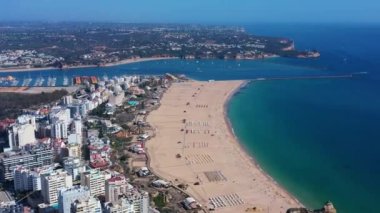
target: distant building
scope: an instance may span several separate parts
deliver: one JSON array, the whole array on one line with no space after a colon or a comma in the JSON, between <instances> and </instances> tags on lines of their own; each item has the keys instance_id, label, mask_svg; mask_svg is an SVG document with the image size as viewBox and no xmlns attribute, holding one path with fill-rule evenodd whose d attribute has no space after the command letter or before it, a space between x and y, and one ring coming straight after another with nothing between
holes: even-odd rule
<instances>
[{"instance_id":1,"label":"distant building","mask_svg":"<svg viewBox=\"0 0 380 213\"><path fill-rule=\"evenodd\" d=\"M88 198L90 199L80 199L73 202L71 206L71 212L74 213L102 213L101 203L100 202L97 198L93 197Z\"/></svg>"},{"instance_id":2,"label":"distant building","mask_svg":"<svg viewBox=\"0 0 380 213\"><path fill-rule=\"evenodd\" d=\"M82 157L81 156L81 145L77 143L68 143L66 146L66 147L68 151L68 156L78 158Z\"/></svg>"},{"instance_id":3,"label":"distant building","mask_svg":"<svg viewBox=\"0 0 380 213\"><path fill-rule=\"evenodd\" d=\"M63 99L63 103L64 105L68 105L72 104L73 100L73 97L70 95L66 95L68 96L64 96Z\"/></svg>"},{"instance_id":4,"label":"distant building","mask_svg":"<svg viewBox=\"0 0 380 213\"><path fill-rule=\"evenodd\" d=\"M70 212L72 203L77 200L82 200L82 199L86 200L90 198L90 190L86 187L79 186L75 186L75 187L68 188L64 188L60 189L58 195L59 213L65 213Z\"/></svg>"},{"instance_id":5,"label":"distant building","mask_svg":"<svg viewBox=\"0 0 380 213\"><path fill-rule=\"evenodd\" d=\"M54 156L52 146L49 144L37 143L39 144L25 146L22 150L15 152L5 152L0 155L0 179L2 182L9 181L13 180L13 173L14 169L18 166L22 166L28 169L31 169L52 164Z\"/></svg>"},{"instance_id":6,"label":"distant building","mask_svg":"<svg viewBox=\"0 0 380 213\"><path fill-rule=\"evenodd\" d=\"M26 115L22 115L18 117L17 116L16 122L17 120L17 124L23 125L24 124L31 124L33 126L34 130L37 130L36 119L37 118L33 115L25 114Z\"/></svg>"},{"instance_id":7,"label":"distant building","mask_svg":"<svg viewBox=\"0 0 380 213\"><path fill-rule=\"evenodd\" d=\"M73 118L79 115L81 115L80 108L80 104L71 104L73 105L69 105L68 107L70 110L70 114L71 118Z\"/></svg>"},{"instance_id":8,"label":"distant building","mask_svg":"<svg viewBox=\"0 0 380 213\"><path fill-rule=\"evenodd\" d=\"M72 187L73 183L72 182L72 176L65 171L63 170L58 170L51 173L42 175L41 180L41 191L44 202L50 204L50 205L59 203L58 202L58 190L62 188L67 188Z\"/></svg>"},{"instance_id":9,"label":"distant building","mask_svg":"<svg viewBox=\"0 0 380 213\"><path fill-rule=\"evenodd\" d=\"M74 129L74 133L80 136L82 136L82 120L80 118L76 118L76 120L75 118L73 123Z\"/></svg>"},{"instance_id":10,"label":"distant building","mask_svg":"<svg viewBox=\"0 0 380 213\"><path fill-rule=\"evenodd\" d=\"M124 92L120 92L119 93L112 95L109 97L109 101L108 103L112 104L114 106L121 106L123 104L124 98L125 97ZM119 90L121 91L121 89Z\"/></svg>"},{"instance_id":11,"label":"distant building","mask_svg":"<svg viewBox=\"0 0 380 213\"><path fill-rule=\"evenodd\" d=\"M50 139L51 135L51 131L52 133L51 126L50 124L42 124L40 123L38 127L38 137L41 138L45 138L49 137Z\"/></svg>"},{"instance_id":12,"label":"distant building","mask_svg":"<svg viewBox=\"0 0 380 213\"><path fill-rule=\"evenodd\" d=\"M84 171L81 175L81 184L82 186L86 186L90 189L92 197L93 196L105 195L105 181L110 178L111 178L111 175L107 174L106 173L99 170L93 169L90 170L85 172Z\"/></svg>"},{"instance_id":13,"label":"distant building","mask_svg":"<svg viewBox=\"0 0 380 213\"><path fill-rule=\"evenodd\" d=\"M68 127L64 120L53 120L52 127L51 135L53 138L60 139L64 139L68 138Z\"/></svg>"},{"instance_id":14,"label":"distant building","mask_svg":"<svg viewBox=\"0 0 380 213\"><path fill-rule=\"evenodd\" d=\"M70 124L71 120L70 114L70 110L71 109L67 108L56 107L52 109L50 115L49 113L49 118L51 123L54 123L54 121L63 121L66 125L67 127Z\"/></svg>"},{"instance_id":15,"label":"distant building","mask_svg":"<svg viewBox=\"0 0 380 213\"><path fill-rule=\"evenodd\" d=\"M119 201L119 196L126 193L134 188L128 183L126 178L122 175L118 175L106 180L105 187L105 194L106 202L108 202L115 203Z\"/></svg>"}]
</instances>

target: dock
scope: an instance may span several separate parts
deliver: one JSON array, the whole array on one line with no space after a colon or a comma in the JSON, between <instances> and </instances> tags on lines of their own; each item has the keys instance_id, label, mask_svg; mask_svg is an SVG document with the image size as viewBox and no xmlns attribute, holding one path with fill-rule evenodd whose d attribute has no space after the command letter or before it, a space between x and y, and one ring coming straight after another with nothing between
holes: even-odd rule
<instances>
[{"instance_id":1,"label":"dock","mask_svg":"<svg viewBox=\"0 0 380 213\"><path fill-rule=\"evenodd\" d=\"M318 79L332 79L349 78L353 78L357 76L365 75L368 73L364 72L359 72L355 73L339 75L316 75L296 76L278 77L266 77L251 79L253 81L263 81L282 80L299 80Z\"/></svg>"}]
</instances>

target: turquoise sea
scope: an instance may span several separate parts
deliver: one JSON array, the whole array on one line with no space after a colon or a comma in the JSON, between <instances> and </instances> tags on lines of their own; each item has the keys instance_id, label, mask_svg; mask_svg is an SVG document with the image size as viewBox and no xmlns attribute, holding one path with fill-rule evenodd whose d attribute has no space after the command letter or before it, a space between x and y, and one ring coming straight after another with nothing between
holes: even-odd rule
<instances>
[{"instance_id":1,"label":"turquoise sea","mask_svg":"<svg viewBox=\"0 0 380 213\"><path fill-rule=\"evenodd\" d=\"M11 73L0 73L0 76L13 75L22 83L23 79L32 78L31 86L39 78L57 77L57 86L62 82L64 77L85 76L114 76L136 74L159 74L168 73L183 74L198 80L209 80L252 79L261 77L304 76L343 74L358 72L365 72L369 74L348 79L289 80L275 81L256 81L241 90L232 98L228 108L228 114L235 132L242 144L268 174L309 208L320 208L326 200L331 200L340 212L346 213L369 212L380 212L376 206L380 197L380 44L377 40L380 36L380 25L316 24L262 24L245 27L249 32L257 34L293 38L296 42L296 47L303 49L318 49L322 55L320 59L298 59L278 58L254 61L226 61L214 60L186 61L176 60L148 62L111 67L76 69L65 71L54 70L46 71Z\"/></svg>"},{"instance_id":2,"label":"turquoise sea","mask_svg":"<svg viewBox=\"0 0 380 213\"><path fill-rule=\"evenodd\" d=\"M259 26L255 31L271 35L282 35L295 39L302 48L316 48L321 51L322 57L317 60L290 60L277 62L281 64L310 67L337 74L349 72L368 72L368 75L350 79L267 81L253 82L239 92L230 103L228 114L236 134L248 151L271 176L309 208L318 208L327 200L332 200L338 211L346 213L369 212L380 212L378 205L380 198L380 80L380 63L379 45L376 41L380 34L380 26L321 25L303 26L280 25L282 26Z\"/></svg>"}]
</instances>

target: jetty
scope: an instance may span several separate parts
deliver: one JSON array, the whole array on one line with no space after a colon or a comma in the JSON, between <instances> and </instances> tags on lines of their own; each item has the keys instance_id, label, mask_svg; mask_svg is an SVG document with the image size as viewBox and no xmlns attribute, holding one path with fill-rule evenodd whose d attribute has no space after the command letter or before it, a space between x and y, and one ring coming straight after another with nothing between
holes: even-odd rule
<instances>
[{"instance_id":1,"label":"jetty","mask_svg":"<svg viewBox=\"0 0 380 213\"><path fill-rule=\"evenodd\" d=\"M282 80L299 80L318 79L330 79L349 78L353 78L359 76L369 74L366 72L356 72L354 73L338 75L313 75L297 76L293 76L275 77L264 77L252 79L252 81L259 81Z\"/></svg>"}]
</instances>

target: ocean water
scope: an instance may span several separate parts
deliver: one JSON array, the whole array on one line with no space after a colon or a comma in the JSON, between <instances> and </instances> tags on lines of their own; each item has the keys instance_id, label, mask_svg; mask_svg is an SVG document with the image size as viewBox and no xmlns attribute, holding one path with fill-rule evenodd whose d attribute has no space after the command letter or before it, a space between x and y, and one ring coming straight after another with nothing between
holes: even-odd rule
<instances>
[{"instance_id":1,"label":"ocean water","mask_svg":"<svg viewBox=\"0 0 380 213\"><path fill-rule=\"evenodd\" d=\"M57 77L57 86L62 84L64 76L71 80L74 76L88 76L109 77L136 74L162 74L166 73L183 74L198 80L210 80L253 79L263 77L278 77L347 74L358 72L368 72L368 74L348 79L330 79L263 81L255 81L237 93L229 104L228 114L235 132L241 143L258 162L267 173L309 208L320 208L326 200L332 200L339 212L349 213L358 212L380 212L376 206L380 198L380 56L379 51L380 25L286 24L259 24L245 27L249 32L255 34L293 38L300 49L318 49L322 55L320 59L300 59L280 58L252 61L193 60L189 61L175 60L147 62L110 67L76 69L63 71L57 70L10 73L0 73L0 76L13 75L19 80L19 86L27 78L33 79L30 85L34 84L38 78L44 78L46 84L49 77Z\"/></svg>"},{"instance_id":2,"label":"ocean water","mask_svg":"<svg viewBox=\"0 0 380 213\"><path fill-rule=\"evenodd\" d=\"M324 201L332 200L339 212L349 213L360 212L380 212L378 205L380 198L380 109L380 56L378 52L380 46L376 41L380 34L380 26L321 25L309 26L276 25L253 27L248 29L267 35L281 35L295 39L300 47L307 48L315 48L321 51L322 57L316 61L305 60L281 59L275 63L299 66L304 66L339 74L349 72L368 72L368 75L350 79L267 81L253 82L239 92L230 102L228 114L236 134L244 146L254 157L265 171L309 208L321 207Z\"/></svg>"}]
</instances>

